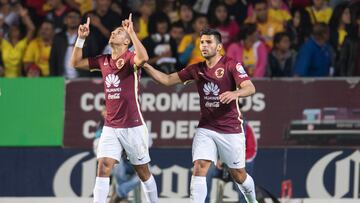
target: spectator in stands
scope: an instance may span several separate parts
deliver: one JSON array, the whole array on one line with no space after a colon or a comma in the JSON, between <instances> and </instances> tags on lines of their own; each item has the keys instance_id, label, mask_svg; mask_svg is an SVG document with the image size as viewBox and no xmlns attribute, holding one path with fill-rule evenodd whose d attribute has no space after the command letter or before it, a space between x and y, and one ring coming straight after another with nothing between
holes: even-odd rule
<instances>
[{"instance_id":1,"label":"spectator in stands","mask_svg":"<svg viewBox=\"0 0 360 203\"><path fill-rule=\"evenodd\" d=\"M346 37L349 31L351 20L350 11L348 2L344 2L340 4L339 4L335 7L334 11L330 19L329 25L330 29L330 44L337 54Z\"/></svg>"},{"instance_id":2,"label":"spectator in stands","mask_svg":"<svg viewBox=\"0 0 360 203\"><path fill-rule=\"evenodd\" d=\"M283 0L268 0L269 2L269 18L282 24L285 25L292 17L288 7L284 2Z\"/></svg>"},{"instance_id":3,"label":"spectator in stands","mask_svg":"<svg viewBox=\"0 0 360 203\"><path fill-rule=\"evenodd\" d=\"M228 14L231 20L235 20L238 24L239 26L243 24L247 16L247 8L249 4L250 0L225 0L222 2L226 5L228 13Z\"/></svg>"},{"instance_id":4,"label":"spectator in stands","mask_svg":"<svg viewBox=\"0 0 360 203\"><path fill-rule=\"evenodd\" d=\"M81 72L71 67L70 63L70 59L75 42L77 38L77 30L80 24L81 18L79 11L75 10L70 10L65 14L64 23L66 28L63 32L56 34L53 40L52 48L51 50L49 63L50 67L50 76L63 76L66 78L75 78L81 76L85 76L87 72Z\"/></svg>"},{"instance_id":5,"label":"spectator in stands","mask_svg":"<svg viewBox=\"0 0 360 203\"><path fill-rule=\"evenodd\" d=\"M256 24L244 24L240 33L239 32L239 37L240 41L232 43L228 48L226 52L227 56L236 60L242 62L243 66L250 77L264 77L266 70L266 65L268 52L265 43L259 40L257 28Z\"/></svg>"},{"instance_id":6,"label":"spectator in stands","mask_svg":"<svg viewBox=\"0 0 360 203\"><path fill-rule=\"evenodd\" d=\"M269 18L269 10L268 5L266 0L258 0L254 2L254 14L253 16L249 16L247 20L245 21L248 23L256 23L257 25L258 31L259 31L262 38L266 43L269 49L269 51L272 47L273 38L276 33L281 32L284 30L284 26L280 23Z\"/></svg>"},{"instance_id":7,"label":"spectator in stands","mask_svg":"<svg viewBox=\"0 0 360 203\"><path fill-rule=\"evenodd\" d=\"M222 43L225 50L226 50L230 43L234 41L238 34L239 30L240 30L238 25L235 20L231 20L229 15L228 14L227 8L225 4L221 3L218 3L212 10L210 16L210 23L211 27L219 31L222 37Z\"/></svg>"},{"instance_id":8,"label":"spectator in stands","mask_svg":"<svg viewBox=\"0 0 360 203\"><path fill-rule=\"evenodd\" d=\"M179 10L179 14L180 20L176 22L179 23L181 23L184 29L185 33L186 34L190 34L194 32L192 24L192 21L194 17L194 13L190 4L186 3L182 3L180 6Z\"/></svg>"},{"instance_id":9,"label":"spectator in stands","mask_svg":"<svg viewBox=\"0 0 360 203\"><path fill-rule=\"evenodd\" d=\"M268 17L271 21L280 23L281 24L285 25L285 23L291 19L291 15L288 7L284 2L283 0L267 0L269 9L268 10ZM252 5L251 4L248 8L248 16L252 16L254 19L254 9Z\"/></svg>"},{"instance_id":10,"label":"spectator in stands","mask_svg":"<svg viewBox=\"0 0 360 203\"><path fill-rule=\"evenodd\" d=\"M20 6L17 11L19 16L21 17L21 21L25 24L26 28L26 34L23 38L19 25L15 25L10 26L8 36L4 38L1 38L1 55L4 66L4 77L18 77L22 75L22 61L23 57L27 44L32 38L35 31L35 27L28 14L28 11L24 8Z\"/></svg>"},{"instance_id":11,"label":"spectator in stands","mask_svg":"<svg viewBox=\"0 0 360 203\"><path fill-rule=\"evenodd\" d=\"M195 13L200 14L206 15L210 13L211 2L215 2L216 4L220 3L218 1L204 0L195 0L192 2L193 4L192 8Z\"/></svg>"},{"instance_id":12,"label":"spectator in stands","mask_svg":"<svg viewBox=\"0 0 360 203\"><path fill-rule=\"evenodd\" d=\"M49 22L50 21L54 22L55 29L55 33L57 33L61 32L64 28L64 23L63 25L64 19L64 17L66 12L69 8L67 4L65 4L63 0L48 0L48 2L47 2L51 8L51 9L46 16L46 18Z\"/></svg>"},{"instance_id":13,"label":"spectator in stands","mask_svg":"<svg viewBox=\"0 0 360 203\"><path fill-rule=\"evenodd\" d=\"M296 76L309 77L322 77L332 75L331 71L332 59L333 54L331 47L328 43L329 37L329 30L328 26L324 23L316 23L313 27L312 35L306 43L301 47L299 52L297 56L294 73Z\"/></svg>"},{"instance_id":14,"label":"spectator in stands","mask_svg":"<svg viewBox=\"0 0 360 203\"><path fill-rule=\"evenodd\" d=\"M286 32L289 33L291 39L292 45L294 49L298 50L303 43L310 37L311 31L312 26L310 17L308 12L303 8L294 8L296 9L292 9L292 16L293 16L292 20L288 21L287 25L286 26Z\"/></svg>"},{"instance_id":15,"label":"spectator in stands","mask_svg":"<svg viewBox=\"0 0 360 203\"><path fill-rule=\"evenodd\" d=\"M311 6L312 2L312 0L291 0L291 7L294 9L303 8L307 8L305 7Z\"/></svg>"},{"instance_id":16,"label":"spectator in stands","mask_svg":"<svg viewBox=\"0 0 360 203\"><path fill-rule=\"evenodd\" d=\"M338 59L336 63L336 71L337 75L349 77L347 76L360 76L360 13L358 13L356 17L356 20L351 31L345 40L340 50L339 56Z\"/></svg>"},{"instance_id":17,"label":"spectator in stands","mask_svg":"<svg viewBox=\"0 0 360 203\"><path fill-rule=\"evenodd\" d=\"M110 9L116 13L120 16L124 16L128 15L131 11L127 6L127 4L125 4L125 1L119 0L112 0L112 2L110 8Z\"/></svg>"},{"instance_id":18,"label":"spectator in stands","mask_svg":"<svg viewBox=\"0 0 360 203\"><path fill-rule=\"evenodd\" d=\"M144 0L141 4L139 11L141 15L139 23L139 31L138 36L140 40L141 40L147 37L148 35L148 24L149 18L153 13L155 10L156 6L156 2L153 0Z\"/></svg>"},{"instance_id":19,"label":"spectator in stands","mask_svg":"<svg viewBox=\"0 0 360 203\"><path fill-rule=\"evenodd\" d=\"M334 9L336 6L344 2L349 2L352 0L329 0L329 6Z\"/></svg>"},{"instance_id":20,"label":"spectator in stands","mask_svg":"<svg viewBox=\"0 0 360 203\"><path fill-rule=\"evenodd\" d=\"M246 122L244 122L243 127L244 125L245 135L245 144L246 148L245 155L246 164L245 167L248 174L253 177L254 165L255 158L257 153L257 140L253 131L252 127ZM226 174L230 175L229 174L226 170L227 170L225 165L219 160L218 160L216 164L216 166L212 165L210 167L207 174L206 178L207 188L208 192L205 200L205 203L211 203L210 199L212 184L212 179L215 178L219 178L224 180L225 181L230 181L227 179L231 177L226 177ZM239 191L237 187L235 187L238 192L239 198L238 202L241 203L245 203L247 202L244 197L242 193Z\"/></svg>"},{"instance_id":21,"label":"spectator in stands","mask_svg":"<svg viewBox=\"0 0 360 203\"><path fill-rule=\"evenodd\" d=\"M181 23L180 22L176 22L171 25L170 32L171 37L174 39L177 45L177 47L180 43L183 37L184 37L185 31Z\"/></svg>"},{"instance_id":22,"label":"spectator in stands","mask_svg":"<svg viewBox=\"0 0 360 203\"><path fill-rule=\"evenodd\" d=\"M354 0L354 2L353 0L349 6L351 19L352 26L353 25L357 24L356 23L357 18L360 12L360 0Z\"/></svg>"},{"instance_id":23,"label":"spectator in stands","mask_svg":"<svg viewBox=\"0 0 360 203\"><path fill-rule=\"evenodd\" d=\"M79 10L82 16L83 15L86 13L91 11L95 6L95 1L91 0L71 0L74 1L78 5L76 9L76 7L72 7L72 9L77 10Z\"/></svg>"},{"instance_id":24,"label":"spectator in stands","mask_svg":"<svg viewBox=\"0 0 360 203\"><path fill-rule=\"evenodd\" d=\"M37 27L43 22L48 11L44 9L47 0L24 0L23 2L26 7L29 11L29 14L33 21L36 27Z\"/></svg>"},{"instance_id":25,"label":"spectator in stands","mask_svg":"<svg viewBox=\"0 0 360 203\"><path fill-rule=\"evenodd\" d=\"M142 41L143 44L147 51L149 58L148 63L155 67L157 69L163 72L167 73L171 73L176 71L175 67L176 67L178 55L177 52L177 46L175 41L169 33L170 27L170 20L166 14L162 12L157 12L150 16L149 23L148 31L150 35Z\"/></svg>"},{"instance_id":26,"label":"spectator in stands","mask_svg":"<svg viewBox=\"0 0 360 203\"><path fill-rule=\"evenodd\" d=\"M192 24L194 32L190 34L186 34L178 46L179 60L182 65L188 65L193 64L199 62L203 60L203 58L200 51L200 32L206 28L208 24L208 21L205 15L198 14L195 18Z\"/></svg>"},{"instance_id":27,"label":"spectator in stands","mask_svg":"<svg viewBox=\"0 0 360 203\"><path fill-rule=\"evenodd\" d=\"M52 42L54 34L54 27L53 23L48 21L44 21L40 26L37 37L35 39L31 40L25 52L23 60L25 73L29 77L49 76L50 73L49 68L49 61Z\"/></svg>"},{"instance_id":28,"label":"spectator in stands","mask_svg":"<svg viewBox=\"0 0 360 203\"><path fill-rule=\"evenodd\" d=\"M311 20L313 24L318 23L328 23L330 19L332 14L332 11L331 7L328 6L326 1L324 0L312 0L312 6L307 7L306 10L308 11L311 18Z\"/></svg>"},{"instance_id":29,"label":"spectator in stands","mask_svg":"<svg viewBox=\"0 0 360 203\"><path fill-rule=\"evenodd\" d=\"M18 10L21 6L18 2L14 5L10 0L1 0L0 3L0 15L3 20L4 20L4 24L5 24L8 26L18 25L20 22L20 18Z\"/></svg>"},{"instance_id":30,"label":"spectator in stands","mask_svg":"<svg viewBox=\"0 0 360 203\"><path fill-rule=\"evenodd\" d=\"M267 76L274 77L289 77L293 76L293 69L295 62L296 56L296 52L293 50L289 48L291 44L289 35L285 32L280 32L282 33L277 33L274 38L274 45L272 50L268 57L267 70Z\"/></svg>"},{"instance_id":31,"label":"spectator in stands","mask_svg":"<svg viewBox=\"0 0 360 203\"><path fill-rule=\"evenodd\" d=\"M158 0L157 3L157 11L161 11L167 14L169 19L170 19L170 22L173 23L179 20L179 16L177 8L177 3L179 3L175 0L171 1L167 0Z\"/></svg>"},{"instance_id":32,"label":"spectator in stands","mask_svg":"<svg viewBox=\"0 0 360 203\"><path fill-rule=\"evenodd\" d=\"M108 42L111 30L115 29L116 27L120 26L122 17L110 9L111 4L111 0L96 0L96 6L94 10L85 14L83 18L84 22L87 17L90 17L91 21L90 28L91 32L87 39L87 49L84 49L84 56L86 57L91 56L95 56L101 54Z\"/></svg>"}]
</instances>

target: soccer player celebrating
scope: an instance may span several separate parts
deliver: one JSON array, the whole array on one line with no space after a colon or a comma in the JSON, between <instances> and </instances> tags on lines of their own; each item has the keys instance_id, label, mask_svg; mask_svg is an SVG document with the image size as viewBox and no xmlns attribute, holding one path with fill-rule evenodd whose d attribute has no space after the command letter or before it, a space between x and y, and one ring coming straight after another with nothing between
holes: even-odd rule
<instances>
[{"instance_id":1,"label":"soccer player celebrating","mask_svg":"<svg viewBox=\"0 0 360 203\"><path fill-rule=\"evenodd\" d=\"M132 18L130 13L130 17L122 22L122 27L119 27L112 31L109 41L112 51L111 55L101 55L96 57L82 58L82 50L85 39L89 34L90 17L88 18L86 24L80 25L78 31L78 37L71 58L71 65L76 68L88 70L101 70L104 83L104 87L107 113L103 130L99 143L97 156L98 160L98 167L96 181L93 193L94 195L94 203L105 203L109 192L109 178L114 164L120 160L122 151L124 149L131 163L134 167L140 179L141 179L147 202L152 203L158 202L157 187L154 178L150 172L148 166L150 159L148 147L148 131L141 113L139 105L139 79L140 75L139 68L149 59L146 50L134 32ZM131 41L136 53L128 52L128 47Z\"/></svg>"},{"instance_id":2,"label":"soccer player celebrating","mask_svg":"<svg viewBox=\"0 0 360 203\"><path fill-rule=\"evenodd\" d=\"M215 30L207 29L200 33L200 51L205 61L190 65L178 72L167 75L155 69L148 64L144 64L144 68L158 83L168 86L195 80L200 98L201 116L197 130L193 140L192 153L194 166L190 189L191 195L191 202L196 203L204 203L207 194L206 179L207 172L212 162L216 163L218 155L222 162L226 163L233 178L239 188L244 194L249 203L257 203L255 195L254 181L251 176L246 173L245 166L245 140L244 131L242 127L242 119L237 100L241 97L246 97L255 93L255 88L241 64L220 54L222 48L221 37L220 33Z\"/></svg>"}]
</instances>

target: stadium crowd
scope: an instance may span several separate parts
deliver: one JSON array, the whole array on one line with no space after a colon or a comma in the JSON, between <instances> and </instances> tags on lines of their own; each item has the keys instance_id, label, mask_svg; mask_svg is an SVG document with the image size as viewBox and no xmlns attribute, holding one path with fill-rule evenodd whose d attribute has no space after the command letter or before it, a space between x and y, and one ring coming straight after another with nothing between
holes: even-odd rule
<instances>
[{"instance_id":1,"label":"stadium crowd","mask_svg":"<svg viewBox=\"0 0 360 203\"><path fill-rule=\"evenodd\" d=\"M108 39L112 30L120 25L122 20L133 12L135 30L146 48L150 58L148 62L159 70L168 73L177 71L188 65L203 60L199 47L200 40L199 35L200 31L207 27L215 28L222 34L223 48L222 53L242 62L250 77L321 77L344 76L360 76L360 0L193 0L33 0L0 0L0 44L1 48L0 77L38 77L63 76L67 78L90 77L99 77L100 73L81 72L71 67L70 58L77 36L78 24L85 22L88 16L91 20L90 35L85 42L84 57L95 56L104 53L109 53Z\"/></svg>"}]
</instances>

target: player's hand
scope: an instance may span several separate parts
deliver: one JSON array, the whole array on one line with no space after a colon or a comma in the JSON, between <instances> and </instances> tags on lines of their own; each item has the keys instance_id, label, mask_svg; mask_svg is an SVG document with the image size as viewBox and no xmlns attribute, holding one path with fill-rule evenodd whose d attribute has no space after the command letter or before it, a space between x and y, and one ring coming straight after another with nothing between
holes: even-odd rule
<instances>
[{"instance_id":1,"label":"player's hand","mask_svg":"<svg viewBox=\"0 0 360 203\"><path fill-rule=\"evenodd\" d=\"M90 17L87 17L87 21L86 23L79 26L78 31L78 37L82 39L84 39L89 35L90 31Z\"/></svg>"},{"instance_id":2,"label":"player's hand","mask_svg":"<svg viewBox=\"0 0 360 203\"><path fill-rule=\"evenodd\" d=\"M125 20L122 21L122 25L125 30L128 34L130 34L134 32L134 29L132 19L132 13L130 13L129 16L129 18Z\"/></svg>"},{"instance_id":3,"label":"player's hand","mask_svg":"<svg viewBox=\"0 0 360 203\"><path fill-rule=\"evenodd\" d=\"M28 10L20 5L19 5L18 9L18 13L20 16L21 17L26 17L28 14Z\"/></svg>"},{"instance_id":4,"label":"player's hand","mask_svg":"<svg viewBox=\"0 0 360 203\"><path fill-rule=\"evenodd\" d=\"M238 97L236 93L232 91L227 91L223 93L219 96L219 98L221 103L225 104L229 104L232 101L237 99Z\"/></svg>"}]
</instances>

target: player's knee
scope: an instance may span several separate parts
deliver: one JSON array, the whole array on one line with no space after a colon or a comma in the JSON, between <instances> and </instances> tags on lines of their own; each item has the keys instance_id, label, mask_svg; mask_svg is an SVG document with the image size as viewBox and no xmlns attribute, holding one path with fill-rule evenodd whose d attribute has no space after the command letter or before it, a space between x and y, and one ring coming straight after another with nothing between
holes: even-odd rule
<instances>
[{"instance_id":1,"label":"player's knee","mask_svg":"<svg viewBox=\"0 0 360 203\"><path fill-rule=\"evenodd\" d=\"M196 176L206 176L208 170L211 163L210 161L201 160L197 160L195 161L194 162L193 175Z\"/></svg>"},{"instance_id":2,"label":"player's knee","mask_svg":"<svg viewBox=\"0 0 360 203\"><path fill-rule=\"evenodd\" d=\"M111 160L107 159L99 159L98 164L98 176L101 177L109 177L111 173L111 171L115 162Z\"/></svg>"},{"instance_id":3,"label":"player's knee","mask_svg":"<svg viewBox=\"0 0 360 203\"><path fill-rule=\"evenodd\" d=\"M150 178L151 174L149 169L148 164L144 164L146 165L134 165L134 167L141 181L144 182L148 180Z\"/></svg>"},{"instance_id":4,"label":"player's knee","mask_svg":"<svg viewBox=\"0 0 360 203\"><path fill-rule=\"evenodd\" d=\"M236 182L241 184L242 183L245 181L247 174L246 170L243 168L241 169L230 169L230 172L235 181Z\"/></svg>"}]
</instances>

